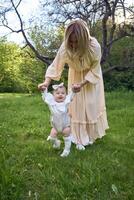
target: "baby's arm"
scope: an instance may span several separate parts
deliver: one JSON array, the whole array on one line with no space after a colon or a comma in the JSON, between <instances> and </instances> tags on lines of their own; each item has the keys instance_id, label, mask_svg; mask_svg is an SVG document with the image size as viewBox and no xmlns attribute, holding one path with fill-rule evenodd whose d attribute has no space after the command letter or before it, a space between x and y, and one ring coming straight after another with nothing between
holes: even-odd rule
<instances>
[{"instance_id":1,"label":"baby's arm","mask_svg":"<svg viewBox=\"0 0 134 200\"><path fill-rule=\"evenodd\" d=\"M41 91L43 101L45 102L47 97L47 87L45 90Z\"/></svg>"},{"instance_id":2,"label":"baby's arm","mask_svg":"<svg viewBox=\"0 0 134 200\"><path fill-rule=\"evenodd\" d=\"M75 93L72 89L67 96L70 100L71 102L76 94L76 91Z\"/></svg>"},{"instance_id":3,"label":"baby's arm","mask_svg":"<svg viewBox=\"0 0 134 200\"><path fill-rule=\"evenodd\" d=\"M43 101L49 105L50 105L54 102L53 101L54 98L52 94L48 92L47 87L42 93L42 97Z\"/></svg>"},{"instance_id":4,"label":"baby's arm","mask_svg":"<svg viewBox=\"0 0 134 200\"><path fill-rule=\"evenodd\" d=\"M73 99L76 94L72 91L66 96L66 101L65 99L66 104L69 104Z\"/></svg>"}]
</instances>

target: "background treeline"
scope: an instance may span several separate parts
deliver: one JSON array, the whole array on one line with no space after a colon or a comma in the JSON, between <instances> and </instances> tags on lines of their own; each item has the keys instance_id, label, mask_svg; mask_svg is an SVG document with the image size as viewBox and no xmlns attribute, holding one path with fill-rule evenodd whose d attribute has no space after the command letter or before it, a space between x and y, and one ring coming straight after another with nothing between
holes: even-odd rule
<instances>
[{"instance_id":1,"label":"background treeline","mask_svg":"<svg viewBox=\"0 0 134 200\"><path fill-rule=\"evenodd\" d=\"M107 67L108 63L112 64L110 65L112 66L116 66L112 68L114 69L105 74L104 75L105 90L108 91L120 89L134 90L134 38L130 37L125 37L113 45L111 52L111 54L108 59L106 63L103 65L102 66L103 68Z\"/></svg>"},{"instance_id":2,"label":"background treeline","mask_svg":"<svg viewBox=\"0 0 134 200\"><path fill-rule=\"evenodd\" d=\"M47 65L38 59L30 48L28 47L23 48L18 45L14 43L9 42L5 39L1 39L0 42L0 92L27 92L32 93L37 91L37 87L38 83L42 82ZM104 75L105 90L110 91L119 89L123 89L134 90L134 38L128 36L116 42L112 47L111 53L106 62L102 66L103 71L105 72ZM39 27L35 26L31 31L30 36L34 42L34 44L39 51L43 54L53 58L55 55L57 50L62 42L64 29L61 27L56 31L52 30L45 34ZM62 80L67 84L67 72L68 68L65 68L64 72L62 76ZM110 64L114 69L107 72L106 71ZM101 37L96 34L96 36L101 44ZM42 43L45 43L44 47Z\"/></svg>"},{"instance_id":3,"label":"background treeline","mask_svg":"<svg viewBox=\"0 0 134 200\"><path fill-rule=\"evenodd\" d=\"M13 43L10 43L6 41L1 41L0 44L0 92L33 92L36 90L38 82L39 82L42 77L44 67L42 63L35 58L34 55L32 58L32 53L28 48L22 49L17 45Z\"/></svg>"},{"instance_id":4,"label":"background treeline","mask_svg":"<svg viewBox=\"0 0 134 200\"><path fill-rule=\"evenodd\" d=\"M62 1L56 0L41 0L39 4L38 11L35 16L33 15L27 20L23 17L24 12L19 9L23 6L24 0L8 0L4 1L2 0L2 6L0 6L0 25L8 30L10 34L19 33L22 35L25 42L23 48L13 43L9 43L6 38L0 40L0 92L27 92L32 93L37 91L37 85L43 80L46 69L54 58L58 49L62 42L63 38L64 29L70 20L78 18L83 19L88 25L91 35L96 37L100 43L102 48L102 56L101 63L103 72L106 91L119 90L121 89L134 90L134 14L134 5L126 0L121 1L119 0L102 0L98 1L84 0L66 0ZM62 76L62 80L67 86L67 76L68 66L66 66ZM9 20L9 14L12 14L18 23L18 27Z\"/></svg>"}]
</instances>

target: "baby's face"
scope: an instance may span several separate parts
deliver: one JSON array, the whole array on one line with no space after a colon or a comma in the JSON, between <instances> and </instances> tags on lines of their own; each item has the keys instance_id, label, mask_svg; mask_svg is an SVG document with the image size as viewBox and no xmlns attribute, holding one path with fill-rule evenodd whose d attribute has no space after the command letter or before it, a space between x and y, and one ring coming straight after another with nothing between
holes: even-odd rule
<instances>
[{"instance_id":1,"label":"baby's face","mask_svg":"<svg viewBox=\"0 0 134 200\"><path fill-rule=\"evenodd\" d=\"M58 89L54 91L53 96L54 94L54 98L56 102L60 102L59 103L64 101L66 97L66 89L63 87L59 88Z\"/></svg>"}]
</instances>

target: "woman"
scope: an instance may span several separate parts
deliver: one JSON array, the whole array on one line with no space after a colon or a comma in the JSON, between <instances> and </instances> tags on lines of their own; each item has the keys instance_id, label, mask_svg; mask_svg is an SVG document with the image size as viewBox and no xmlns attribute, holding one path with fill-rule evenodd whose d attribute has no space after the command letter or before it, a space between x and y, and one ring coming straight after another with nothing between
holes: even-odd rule
<instances>
[{"instance_id":1,"label":"woman","mask_svg":"<svg viewBox=\"0 0 134 200\"><path fill-rule=\"evenodd\" d=\"M45 75L45 81L37 86L41 90L49 86L51 80L59 80L63 71L65 63L67 63L69 67L68 82L68 91L72 88L74 92L78 92L70 106L71 122L71 126L73 138L73 142L76 144L76 148L80 150L84 150L86 145L91 144L98 138L100 138L105 135L105 131L108 127L106 112L104 93L103 80L101 68L100 64L101 56L101 48L99 44L95 38L90 36L89 30L86 23L82 19L77 19L70 22L65 31L64 40L52 64L48 68Z\"/></svg>"}]
</instances>

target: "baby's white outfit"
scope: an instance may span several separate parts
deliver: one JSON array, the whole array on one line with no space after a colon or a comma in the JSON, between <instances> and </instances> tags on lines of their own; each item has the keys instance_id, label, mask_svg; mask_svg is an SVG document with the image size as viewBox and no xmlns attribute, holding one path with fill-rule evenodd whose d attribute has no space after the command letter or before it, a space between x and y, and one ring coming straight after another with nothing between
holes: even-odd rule
<instances>
[{"instance_id":1,"label":"baby's white outfit","mask_svg":"<svg viewBox=\"0 0 134 200\"><path fill-rule=\"evenodd\" d=\"M46 90L42 93L42 97L44 101L48 104L51 114L51 121L52 125L58 132L62 132L64 128L70 126L70 117L68 113L68 109L69 105L72 100L74 96L74 93L72 92L69 93L66 97L64 101L65 102L60 102L60 103L55 101L54 96L50 93L46 92L48 91ZM65 157L69 155L71 146L71 136L67 136L69 137L63 137L65 143L65 147L61 155L61 157ZM53 147L55 148L59 148L60 146L60 140L57 139L50 136L48 136L47 140L49 140L53 143Z\"/></svg>"},{"instance_id":2,"label":"baby's white outfit","mask_svg":"<svg viewBox=\"0 0 134 200\"><path fill-rule=\"evenodd\" d=\"M42 93L42 97L43 99L49 107L51 114L51 121L52 127L54 127L58 132L62 132L64 128L68 127L69 125L70 127L70 117L68 113L68 109L69 105L71 102L74 96L74 94L75 93L71 92L67 95L65 100L63 101L65 102L57 102L54 100L54 96L50 93L46 92L48 91L46 90Z\"/></svg>"}]
</instances>

